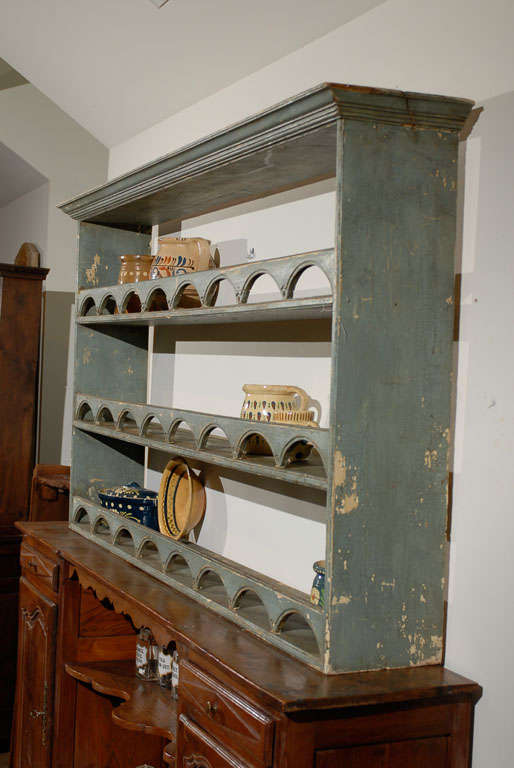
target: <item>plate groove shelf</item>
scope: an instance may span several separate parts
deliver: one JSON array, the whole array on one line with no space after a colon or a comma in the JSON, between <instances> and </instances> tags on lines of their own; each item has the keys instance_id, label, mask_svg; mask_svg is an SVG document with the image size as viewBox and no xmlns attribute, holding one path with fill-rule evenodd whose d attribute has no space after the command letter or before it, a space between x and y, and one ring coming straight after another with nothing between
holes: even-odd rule
<instances>
[{"instance_id":1,"label":"plate groove shelf","mask_svg":"<svg viewBox=\"0 0 514 768\"><path fill-rule=\"evenodd\" d=\"M96 502L74 495L72 505L71 528L153 576L191 597L282 649L295 646L295 654L311 665L316 665L322 638L323 614L321 609L311 604L308 596L228 559L210 552L192 542L177 541L101 506ZM291 640L281 628L290 616L300 619L304 626L295 630ZM244 595L254 598L252 607L248 610L242 601Z\"/></svg>"},{"instance_id":2,"label":"plate groove shelf","mask_svg":"<svg viewBox=\"0 0 514 768\"><path fill-rule=\"evenodd\" d=\"M270 323L278 321L331 319L332 311L332 299L328 296L259 303L219 307L191 309L176 309L169 311L157 311L104 315L89 315L75 318L77 324L87 326L117 326L201 325L237 323Z\"/></svg>"},{"instance_id":3,"label":"plate groove shelf","mask_svg":"<svg viewBox=\"0 0 514 768\"><path fill-rule=\"evenodd\" d=\"M201 271L155 280L145 280L141 282L79 290L75 308L80 323L118 323L123 322L146 324L151 320L158 323L182 322L195 323L226 322L258 320L270 321L270 311L282 318L291 314L302 317L330 315L332 303L331 295L306 298L294 298L294 292L299 279L305 271L311 268L319 268L330 284L330 295L334 290L334 249L326 249L221 268ZM257 279L265 275L272 279L281 295L279 300L248 304L251 291ZM202 307L187 310L178 308L184 291L189 285L196 289ZM234 303L228 306L216 306L218 287L226 281L233 291ZM140 311L127 311L129 301L139 300Z\"/></svg>"},{"instance_id":4,"label":"plate groove shelf","mask_svg":"<svg viewBox=\"0 0 514 768\"><path fill-rule=\"evenodd\" d=\"M249 421L238 418L106 399L78 393L76 397L74 426L84 431L109 437L171 453L179 453L188 458L298 485L326 490L330 430L296 425L287 425ZM267 442L273 455L244 457L245 446L250 436L257 434ZM307 461L288 463L289 452L300 443L311 443L319 456L319 463L315 452ZM210 434L216 429L221 429L226 436L226 440ZM189 426L191 431L180 428L181 424Z\"/></svg>"}]
</instances>

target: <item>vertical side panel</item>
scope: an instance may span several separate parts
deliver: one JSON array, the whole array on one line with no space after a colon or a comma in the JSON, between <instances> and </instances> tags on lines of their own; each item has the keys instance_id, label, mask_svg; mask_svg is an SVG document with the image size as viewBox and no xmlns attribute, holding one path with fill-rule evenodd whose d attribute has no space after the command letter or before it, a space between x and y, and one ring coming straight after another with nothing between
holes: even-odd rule
<instances>
[{"instance_id":1,"label":"vertical side panel","mask_svg":"<svg viewBox=\"0 0 514 768\"><path fill-rule=\"evenodd\" d=\"M92 328L76 325L75 372L74 393L82 392L130 402L145 402L147 393L148 331L146 327L124 327ZM144 483L144 448L90 435L74 428L73 432L71 494L95 498L98 489L133 481ZM120 266L119 256L126 253L150 253L150 236L103 226L81 223L79 237L78 288L99 287L117 283Z\"/></svg>"},{"instance_id":2,"label":"vertical side panel","mask_svg":"<svg viewBox=\"0 0 514 768\"><path fill-rule=\"evenodd\" d=\"M334 363L332 389L333 452L330 503L332 517L328 532L327 641L325 652L325 671L344 671L438 663L442 661L447 560L447 494L452 372L452 341L457 139L456 134L352 121L339 124L338 275L334 317Z\"/></svg>"},{"instance_id":3,"label":"vertical side panel","mask_svg":"<svg viewBox=\"0 0 514 768\"><path fill-rule=\"evenodd\" d=\"M71 482L72 495L78 495L98 501L96 494L98 490L124 484L134 481L142 485L144 480L144 447L135 445L97 435L92 435L73 427L73 444Z\"/></svg>"},{"instance_id":4,"label":"vertical side panel","mask_svg":"<svg viewBox=\"0 0 514 768\"><path fill-rule=\"evenodd\" d=\"M144 326L126 327L89 327L76 324L75 376L75 393L100 395L106 398L134 402L146 402L147 360L148 329Z\"/></svg>"},{"instance_id":5,"label":"vertical side panel","mask_svg":"<svg viewBox=\"0 0 514 768\"><path fill-rule=\"evenodd\" d=\"M79 232L78 274L77 283L78 290L107 286L117 284L121 263L119 257L124 254L130 253L141 254L149 254L151 238L149 234L142 234L110 227L81 222Z\"/></svg>"}]
</instances>

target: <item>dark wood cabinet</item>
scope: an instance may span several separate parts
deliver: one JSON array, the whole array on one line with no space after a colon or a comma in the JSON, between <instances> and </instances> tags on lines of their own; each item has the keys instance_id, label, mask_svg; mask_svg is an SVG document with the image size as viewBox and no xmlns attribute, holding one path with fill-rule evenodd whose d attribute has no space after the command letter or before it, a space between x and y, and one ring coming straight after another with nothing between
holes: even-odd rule
<instances>
[{"instance_id":1,"label":"dark wood cabinet","mask_svg":"<svg viewBox=\"0 0 514 768\"><path fill-rule=\"evenodd\" d=\"M448 738L444 736L425 739L410 740L388 743L375 744L342 749L321 751L316 756L316 768L406 768L410 766L414 768L446 768L448 764Z\"/></svg>"},{"instance_id":2,"label":"dark wood cabinet","mask_svg":"<svg viewBox=\"0 0 514 768\"><path fill-rule=\"evenodd\" d=\"M17 713L14 740L14 751L13 768L50 768L52 748L52 729L55 669L57 605L34 586L22 577L20 581L19 613L18 679L24 681L17 689Z\"/></svg>"},{"instance_id":3,"label":"dark wood cabinet","mask_svg":"<svg viewBox=\"0 0 514 768\"><path fill-rule=\"evenodd\" d=\"M246 768L470 768L474 705L481 694L480 686L439 666L326 676L250 635L137 569L128 567L119 557L70 530L66 523L26 523L17 524L23 532L19 664L13 768L51 768L70 768ZM136 679L134 665L137 627L150 626L159 646L175 642L180 654L179 701L157 684Z\"/></svg>"},{"instance_id":4,"label":"dark wood cabinet","mask_svg":"<svg viewBox=\"0 0 514 768\"><path fill-rule=\"evenodd\" d=\"M3 618L3 647L0 665L3 683L0 687L0 752L8 751L12 716L16 663L16 640L18 588L18 567L20 536L14 525L15 520L28 519L31 478L34 462L37 414L38 374L42 297L42 283L47 273L47 269L0 264L0 421L1 425L0 440L0 614Z\"/></svg>"},{"instance_id":5,"label":"dark wood cabinet","mask_svg":"<svg viewBox=\"0 0 514 768\"><path fill-rule=\"evenodd\" d=\"M13 524L16 520L28 518L32 473L34 465L37 411L38 371L42 306L42 282L48 273L47 269L0 264L0 371L0 417L2 425L2 433L0 441L0 513L2 525Z\"/></svg>"}]
</instances>

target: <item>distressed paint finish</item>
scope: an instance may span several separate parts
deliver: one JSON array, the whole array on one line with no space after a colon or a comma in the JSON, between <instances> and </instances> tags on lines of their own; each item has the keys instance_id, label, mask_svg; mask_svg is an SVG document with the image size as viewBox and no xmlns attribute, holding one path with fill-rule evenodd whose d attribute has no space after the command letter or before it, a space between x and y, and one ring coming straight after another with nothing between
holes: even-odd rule
<instances>
[{"instance_id":1,"label":"distressed paint finish","mask_svg":"<svg viewBox=\"0 0 514 768\"><path fill-rule=\"evenodd\" d=\"M134 481L143 486L144 472L144 447L117 441L105 436L89 434L74 427L73 432L73 445L71 479L73 497L82 497L97 500L97 491L103 489Z\"/></svg>"},{"instance_id":2,"label":"distressed paint finish","mask_svg":"<svg viewBox=\"0 0 514 768\"><path fill-rule=\"evenodd\" d=\"M119 257L126 253L150 253L150 236L148 235L85 223L80 224L79 235L77 290L96 288L117 283L121 264Z\"/></svg>"},{"instance_id":3,"label":"distressed paint finish","mask_svg":"<svg viewBox=\"0 0 514 768\"><path fill-rule=\"evenodd\" d=\"M75 391L95 393L102 392L107 397L119 397L131 401L146 401L146 387L148 344L148 330L143 327L104 327L93 330L85 326L76 325L75 378Z\"/></svg>"},{"instance_id":4,"label":"distressed paint finish","mask_svg":"<svg viewBox=\"0 0 514 768\"><path fill-rule=\"evenodd\" d=\"M308 596L225 558L214 554L191 542L174 540L104 508L88 499L76 496L73 501L70 526L75 530L118 554L129 562L197 600L275 645L288 647L294 655L313 666L317 665L316 656L290 645L280 633L282 619L293 613L302 616L311 628L317 643L321 647L323 627L323 612L309 602ZM251 622L239 612L239 598L248 591L258 596L265 609L265 619L260 626ZM221 603L209 597L208 592L202 592L202 576L207 572L215 573L221 580L226 594ZM168 567L177 555L186 560L190 583L185 583L184 579L177 579ZM132 546L118 546L118 537L122 531L130 535ZM109 532L100 536L94 534L100 520L109 527ZM148 541L155 545L157 551L144 549Z\"/></svg>"},{"instance_id":5,"label":"distressed paint finish","mask_svg":"<svg viewBox=\"0 0 514 768\"><path fill-rule=\"evenodd\" d=\"M332 414L336 414L332 438L332 480L328 503L332 513L327 546L327 614L325 657L326 671L344 671L438 663L442 662L447 564L447 494L452 373L453 289L456 204L457 134L344 120L340 125L338 164L338 289L334 297Z\"/></svg>"},{"instance_id":6,"label":"distressed paint finish","mask_svg":"<svg viewBox=\"0 0 514 768\"><path fill-rule=\"evenodd\" d=\"M108 222L123 229L81 223L77 310L76 414L73 449L71 526L82 534L325 673L438 663L442 660L447 562L447 494L452 376L453 256L455 234L457 137L473 105L470 101L327 83L61 205L64 212L82 221ZM298 335L295 320L310 318L324 325L332 313L332 376L330 430L316 430L317 443L328 470L328 480L305 467L283 467L286 445L306 429L261 425L275 453L268 464L238 459L245 421L195 412L157 409L165 433L161 439L145 434L145 424L157 410L146 403L147 327L153 325L196 325L208 336L215 335L214 324L242 323L237 332L247 334L253 322L264 335L275 320L287 320ZM185 456L250 473L327 491L327 580L324 612L309 606L308 598L187 542L174 542L104 510L95 501L98 487L142 478L144 447L174 452L173 424L185 416L194 430L194 447L175 446ZM148 237L126 230L143 231L152 223L182 219L334 175L337 179L336 249L299 255L135 286L115 286L121 253L148 251ZM309 259L327 272L333 295L295 299L294 280ZM265 267L275 280L283 298L273 302L246 305L251 280ZM320 652L279 630L285 615L299 613L311 628ZM237 599L246 586L259 594L266 612L267 626L239 613ZM221 577L228 597L223 606L201 589L201 573L210 569ZM210 423L222 426L229 439L226 457L205 449L204 440ZM234 306L212 307L214 282L225 277L232 282L236 297ZM166 570L172 556L180 553L188 561L192 583L186 585ZM196 285L203 306L188 310L176 307L185 282ZM164 287L168 310L150 312L151 291ZM122 313L131 289L141 297L142 313ZM136 551L117 546L120 526L128 528ZM125 406L134 412L136 429L126 429L119 420ZM101 408L109 403L116 421L111 427L100 419ZM101 536L94 528L101 514L110 528ZM92 421L84 421L81 403L91 404ZM155 544L158 555L149 556L144 547L146 538Z\"/></svg>"},{"instance_id":7,"label":"distressed paint finish","mask_svg":"<svg viewBox=\"0 0 514 768\"><path fill-rule=\"evenodd\" d=\"M94 331L76 324L74 391L103 392L105 396L121 397L131 400L146 400L148 348L148 331L144 328L107 328ZM144 447L122 443L102 436L89 435L74 428L72 446L71 495L96 496L96 489L134 480L143 484L144 468ZM82 223L79 229L78 266L78 287L84 282L101 286L117 279L120 264L119 255L126 252L137 252L141 247L149 248L149 239L138 234Z\"/></svg>"}]
</instances>

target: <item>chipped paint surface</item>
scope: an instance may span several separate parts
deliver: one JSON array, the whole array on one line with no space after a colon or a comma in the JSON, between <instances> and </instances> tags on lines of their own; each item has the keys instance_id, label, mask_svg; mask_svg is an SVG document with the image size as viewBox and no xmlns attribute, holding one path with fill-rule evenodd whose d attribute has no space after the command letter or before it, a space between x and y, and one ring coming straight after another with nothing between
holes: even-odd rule
<instances>
[{"instance_id":1,"label":"chipped paint surface","mask_svg":"<svg viewBox=\"0 0 514 768\"><path fill-rule=\"evenodd\" d=\"M447 469L451 405L453 269L456 207L455 180L457 137L428 131L415 133L392 127L355 125L346 121L340 133L345 147L338 160L343 164L344 185L339 186L338 253L338 305L344 334L332 334L337 346L333 382L338 426L334 443L331 503L334 511L328 538L334 542L328 622L330 629L330 668L352 670L440 663L443 654L444 598L440 579L446 574L448 550L445 545Z\"/></svg>"},{"instance_id":2,"label":"chipped paint surface","mask_svg":"<svg viewBox=\"0 0 514 768\"><path fill-rule=\"evenodd\" d=\"M99 282L97 274L101 261L99 254L97 253L94 257L93 261L90 267L85 270L87 283L91 286L98 286Z\"/></svg>"},{"instance_id":3,"label":"chipped paint surface","mask_svg":"<svg viewBox=\"0 0 514 768\"><path fill-rule=\"evenodd\" d=\"M357 475L356 468L347 466L347 462L346 457L342 456L341 452L336 451L334 459L333 482L333 487L337 489L336 493L338 500L336 504L336 512L339 514L349 514L358 508L359 502L359 497L357 491Z\"/></svg>"},{"instance_id":4,"label":"chipped paint surface","mask_svg":"<svg viewBox=\"0 0 514 768\"><path fill-rule=\"evenodd\" d=\"M438 458L438 454L437 450L433 449L426 449L424 456L424 463L427 468L431 469L433 465L437 462Z\"/></svg>"}]
</instances>

